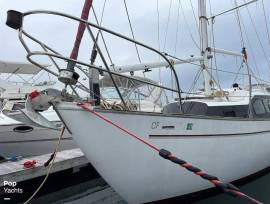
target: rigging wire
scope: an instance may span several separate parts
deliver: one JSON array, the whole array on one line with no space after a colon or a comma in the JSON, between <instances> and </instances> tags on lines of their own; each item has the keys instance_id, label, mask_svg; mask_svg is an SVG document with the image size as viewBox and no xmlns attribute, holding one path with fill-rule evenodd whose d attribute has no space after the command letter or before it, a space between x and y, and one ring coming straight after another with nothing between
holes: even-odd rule
<instances>
[{"instance_id":1,"label":"rigging wire","mask_svg":"<svg viewBox=\"0 0 270 204\"><path fill-rule=\"evenodd\" d=\"M227 10L217 14L210 17L207 19L215 18L219 16L230 12L240 8L246 6L250 4L259 1L257 0L253 0L249 2L245 2L245 4L240 5L231 9Z\"/></svg>"},{"instance_id":2,"label":"rigging wire","mask_svg":"<svg viewBox=\"0 0 270 204\"><path fill-rule=\"evenodd\" d=\"M104 14L106 2L106 0L104 0L102 11L101 16L101 18L99 22L100 26L102 23ZM98 42L99 36L101 32L101 29L99 29L97 34L95 40L96 43ZM95 49L96 51L96 45L97 44L95 44L94 44L92 52L92 54ZM92 9L94 13L94 16L95 14L96 16L95 11L92 6ZM95 61L95 57L94 59L93 63Z\"/></svg>"},{"instance_id":3,"label":"rigging wire","mask_svg":"<svg viewBox=\"0 0 270 204\"><path fill-rule=\"evenodd\" d=\"M246 47L245 46L243 35L242 28L240 21L239 8L238 8L235 10L235 14L238 25L240 37L240 39L242 47ZM234 0L234 4L237 8L238 7L237 4L237 2L238 1Z\"/></svg>"},{"instance_id":4,"label":"rigging wire","mask_svg":"<svg viewBox=\"0 0 270 204\"><path fill-rule=\"evenodd\" d=\"M176 31L175 40L174 51L174 55L176 55L177 49L178 40L179 32L179 25L180 9L180 0L178 0L177 12L176 25ZM174 83L175 83L174 81L173 72L171 69L171 87L174 88ZM174 94L172 91L172 98L174 98Z\"/></svg>"},{"instance_id":5,"label":"rigging wire","mask_svg":"<svg viewBox=\"0 0 270 204\"><path fill-rule=\"evenodd\" d=\"M177 19L176 30L175 42L174 51L174 55L176 55L177 49L178 40L179 30L179 24L180 10L180 0L178 2L177 13L177 17L176 21Z\"/></svg>"},{"instance_id":6,"label":"rigging wire","mask_svg":"<svg viewBox=\"0 0 270 204\"><path fill-rule=\"evenodd\" d=\"M233 82L234 83L235 83L237 79L242 68L243 68L244 62L242 61L238 69L237 74L236 74L234 79Z\"/></svg>"},{"instance_id":7,"label":"rigging wire","mask_svg":"<svg viewBox=\"0 0 270 204\"><path fill-rule=\"evenodd\" d=\"M103 35L103 33L104 32L100 31L100 35L102 39L106 52L111 64L111 65L113 65L113 63L110 53L108 49L107 44ZM96 21L97 25L100 26L100 24L95 11L94 7L92 6L93 13ZM112 66L113 67L114 70L114 67Z\"/></svg>"},{"instance_id":8,"label":"rigging wire","mask_svg":"<svg viewBox=\"0 0 270 204\"><path fill-rule=\"evenodd\" d=\"M213 31L211 31L208 36L209 36L209 41L210 43L209 42L210 47L214 47L213 43L212 32ZM208 0L209 10L209 14L212 15L212 11L211 0ZM210 61L210 67L213 67L213 58L211 58ZM211 76L213 73L212 72L212 68L210 71L211 71ZM214 22L214 18L212 21L212 25Z\"/></svg>"},{"instance_id":9,"label":"rigging wire","mask_svg":"<svg viewBox=\"0 0 270 204\"><path fill-rule=\"evenodd\" d=\"M198 64L184 60L168 54L165 55L175 59L182 61L188 64L191 64L197 66L200 70L201 66L202 65ZM217 71L229 74L235 74L233 75L237 74L237 72L229 71L221 69L209 68L208 69L212 70L210 69ZM255 79L259 80L266 83L270 83L269 82L253 75L252 77ZM238 73L239 75L248 76L248 74L246 73Z\"/></svg>"},{"instance_id":10,"label":"rigging wire","mask_svg":"<svg viewBox=\"0 0 270 204\"><path fill-rule=\"evenodd\" d=\"M156 0L156 4L157 18L157 27L158 33L157 31L158 43L158 51L160 52L161 45L160 40L160 19L159 4L159 0ZM161 68L159 68L158 71L159 82L161 83ZM158 55L159 60L160 62L160 55Z\"/></svg>"},{"instance_id":11,"label":"rigging wire","mask_svg":"<svg viewBox=\"0 0 270 204\"><path fill-rule=\"evenodd\" d=\"M102 25L104 14L107 0L104 0L102 11L100 19L100 25ZM102 32L101 31L100 28L98 33Z\"/></svg>"},{"instance_id":12,"label":"rigging wire","mask_svg":"<svg viewBox=\"0 0 270 204\"><path fill-rule=\"evenodd\" d=\"M241 44L242 48L246 47L245 44L243 34L240 18L240 15L239 8L237 8L234 13L235 15L236 20L237 22L238 28L240 39ZM233 81L234 84L237 79L241 70L242 69L244 64L243 59L242 60L242 61ZM238 1L234 0L234 3L233 0L231 1L234 7L235 5L235 8L238 7L237 2ZM244 76L243 79L244 81Z\"/></svg>"},{"instance_id":13,"label":"rigging wire","mask_svg":"<svg viewBox=\"0 0 270 204\"><path fill-rule=\"evenodd\" d=\"M51 82L52 81L51 77L49 73L47 73L49 81Z\"/></svg>"},{"instance_id":14,"label":"rigging wire","mask_svg":"<svg viewBox=\"0 0 270 204\"><path fill-rule=\"evenodd\" d=\"M45 75L45 72L39 72L38 74L35 75L28 80L31 80L32 79L33 80L33 83L36 83L36 81L38 81L42 77ZM40 74L39 74L40 73Z\"/></svg>"},{"instance_id":15,"label":"rigging wire","mask_svg":"<svg viewBox=\"0 0 270 204\"><path fill-rule=\"evenodd\" d=\"M212 36L211 34L213 46L215 49L216 45L215 41L214 26L214 19L212 19L211 24L211 30ZM216 69L218 68L217 61L216 52L214 52L214 61L213 59L215 66ZM219 75L218 71L216 70L216 74L218 86L221 87ZM209 0L209 5L210 13L212 16L212 8L211 1ZM212 77L212 72L211 75Z\"/></svg>"},{"instance_id":16,"label":"rigging wire","mask_svg":"<svg viewBox=\"0 0 270 204\"><path fill-rule=\"evenodd\" d=\"M198 69L197 73L196 74L190 87L187 93L187 97L186 95L187 98L190 94L188 93L191 93L194 89L195 91L195 88L196 84L200 77L202 72L202 69Z\"/></svg>"},{"instance_id":17,"label":"rigging wire","mask_svg":"<svg viewBox=\"0 0 270 204\"><path fill-rule=\"evenodd\" d=\"M221 13L216 15L212 15L212 19L213 21L215 17L226 13L235 10L237 10L236 14L237 16L237 20L239 28L241 39L241 43L244 48L245 42L244 44L244 39L241 25L240 20L239 8L240 8L247 5L257 1L258 0L253 0L255 1L246 2L242 5L234 7L234 8ZM253 76L256 80L260 79L262 82L262 80L259 74L259 78L255 76L254 72L251 69L251 72ZM215 47L214 33L213 30L213 22L212 25L212 30L213 46ZM215 59L215 63L216 71L218 70L216 61ZM258 67L256 62L255 67L258 71ZM220 70L220 71L229 73L227 72L229 71ZM252 57L255 59L253 52L252 53ZM239 74L239 70L236 74L238 75ZM218 79L218 83L220 83L219 81ZM213 58L216 59L216 58L217 57ZM230 73L232 73L231 71ZM210 0L209 1L210 3ZM210 5L211 7L211 4ZM218 78L218 75L217 76Z\"/></svg>"},{"instance_id":18,"label":"rigging wire","mask_svg":"<svg viewBox=\"0 0 270 204\"><path fill-rule=\"evenodd\" d=\"M259 78L261 78L261 76L258 66L254 51L253 51L249 37L247 30L242 17L240 12L239 14L239 18L241 23L243 27L244 34L247 41L247 44L249 48L250 54L254 62L256 72L258 73Z\"/></svg>"},{"instance_id":19,"label":"rigging wire","mask_svg":"<svg viewBox=\"0 0 270 204\"><path fill-rule=\"evenodd\" d=\"M133 40L135 40L135 37L131 22L130 17L128 10L128 9L127 5L126 0L123 0L125 8L125 9L127 16L131 32ZM134 43L138 59L140 63L142 62L141 59L139 52L138 47L136 43Z\"/></svg>"},{"instance_id":20,"label":"rigging wire","mask_svg":"<svg viewBox=\"0 0 270 204\"><path fill-rule=\"evenodd\" d=\"M157 38L158 42L158 50L160 53L160 43L161 45L160 40L160 19L159 4L159 0L156 0L156 4L157 16L157 36L158 40Z\"/></svg>"},{"instance_id":21,"label":"rigging wire","mask_svg":"<svg viewBox=\"0 0 270 204\"><path fill-rule=\"evenodd\" d=\"M259 42L261 49L265 58L269 69L270 69L270 63L265 50L264 48L258 32L256 26L256 25L252 16L249 9L248 8L247 6L246 9L248 13L248 15L250 19L254 30L257 38ZM246 2L246 0L243 1Z\"/></svg>"},{"instance_id":22,"label":"rigging wire","mask_svg":"<svg viewBox=\"0 0 270 204\"><path fill-rule=\"evenodd\" d=\"M213 56L214 60L213 60L215 65L216 71L217 83L219 84L216 84L220 87L221 87L219 74L217 70L218 67L217 62L216 52L214 52L214 58ZM214 30L214 23L212 22L211 30L212 34L212 36L213 46L216 47L215 45L216 45L215 41ZM211 75L212 77L212 74Z\"/></svg>"},{"instance_id":23,"label":"rigging wire","mask_svg":"<svg viewBox=\"0 0 270 204\"><path fill-rule=\"evenodd\" d=\"M197 48L200 50L200 47L196 41L191 31L190 27L188 23L187 18L184 11L183 6L181 2L181 0L179 0L180 6L182 13L185 24L188 30L189 34L191 38L191 39Z\"/></svg>"},{"instance_id":24,"label":"rigging wire","mask_svg":"<svg viewBox=\"0 0 270 204\"><path fill-rule=\"evenodd\" d=\"M111 66L115 72L115 70L114 63L113 63L108 47L104 37L103 33L99 28L99 32L97 34L96 38L96 42L97 44L99 37L99 33L100 35L101 36L104 47L110 62ZM94 6L92 6L93 13L97 24L98 26L102 26L101 25L103 21L104 13L107 0L104 0L102 11L100 22L98 19L95 11ZM119 81L122 86L122 84L121 79L117 78ZM94 50L96 46L97 45L94 45ZM93 93L92 90L91 93ZM96 94L95 95L96 97Z\"/></svg>"},{"instance_id":25,"label":"rigging wire","mask_svg":"<svg viewBox=\"0 0 270 204\"><path fill-rule=\"evenodd\" d=\"M246 37L248 44L249 45L252 57L255 61L254 60L255 66L255 68L258 74L259 78L261 78L259 70L256 61L256 57L255 59L253 51L250 45L250 42L248 36L243 19L242 20L241 14L238 8L235 13L235 16L238 24L240 36L240 40L243 48L246 47L245 44L243 32L244 29L244 33ZM243 67L243 60L240 66L235 78L234 81L236 80L242 67ZM250 67L248 66L249 71L251 72L253 76L257 81L259 83L258 79L256 78L254 73ZM234 6L237 6L237 2L238 1L234 0L234 3L233 0L231 1ZM244 78L243 79L244 81Z\"/></svg>"},{"instance_id":26,"label":"rigging wire","mask_svg":"<svg viewBox=\"0 0 270 204\"><path fill-rule=\"evenodd\" d=\"M190 4L192 9L193 16L195 21L198 32L200 35L199 23L198 22L198 18L196 17L195 10L193 5L192 0L190 0Z\"/></svg>"},{"instance_id":27,"label":"rigging wire","mask_svg":"<svg viewBox=\"0 0 270 204\"><path fill-rule=\"evenodd\" d=\"M265 24L268 38L269 44L270 46L270 34L268 25L266 13L265 8L264 0L262 0L262 5L264 17Z\"/></svg>"},{"instance_id":28,"label":"rigging wire","mask_svg":"<svg viewBox=\"0 0 270 204\"><path fill-rule=\"evenodd\" d=\"M172 0L170 0L169 11L167 19L166 27L165 32L165 38L163 47L163 51L165 51L167 41L167 37L168 33L170 20L171 14Z\"/></svg>"}]
</instances>

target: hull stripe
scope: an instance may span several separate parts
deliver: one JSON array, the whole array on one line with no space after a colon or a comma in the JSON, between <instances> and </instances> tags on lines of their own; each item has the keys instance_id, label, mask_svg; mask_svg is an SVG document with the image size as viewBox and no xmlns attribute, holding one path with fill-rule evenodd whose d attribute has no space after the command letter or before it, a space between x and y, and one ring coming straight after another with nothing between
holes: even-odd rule
<instances>
[{"instance_id":1,"label":"hull stripe","mask_svg":"<svg viewBox=\"0 0 270 204\"><path fill-rule=\"evenodd\" d=\"M191 135L185 134L187 135L166 134L152 134L148 136L151 138L162 138L175 137L173 138L182 137L211 137L228 136L238 136L245 135L258 134L269 133L270 131L270 130L266 130L266 131L253 132L243 133L236 133L220 134L203 134Z\"/></svg>"},{"instance_id":2,"label":"hull stripe","mask_svg":"<svg viewBox=\"0 0 270 204\"><path fill-rule=\"evenodd\" d=\"M58 141L58 138L49 138L51 139L46 139L30 140L21 140L17 141L19 140L15 141L0 141L0 144L6 144L17 143L21 143L36 142L41 142L54 141ZM69 138L63 138L60 140L72 140L72 137L67 137Z\"/></svg>"}]
</instances>

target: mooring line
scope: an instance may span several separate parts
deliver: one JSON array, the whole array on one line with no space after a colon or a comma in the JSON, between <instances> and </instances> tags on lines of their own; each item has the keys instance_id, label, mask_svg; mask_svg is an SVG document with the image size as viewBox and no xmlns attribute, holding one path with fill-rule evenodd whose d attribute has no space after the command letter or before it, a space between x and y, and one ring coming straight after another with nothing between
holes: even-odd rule
<instances>
[{"instance_id":1,"label":"mooring line","mask_svg":"<svg viewBox=\"0 0 270 204\"><path fill-rule=\"evenodd\" d=\"M44 164L46 168L46 165L49 165L49 167L47 171L47 173L44 179L37 189L36 190L27 201L24 202L24 204L28 204L34 197L39 191L43 186L46 183L47 179L49 176L55 160L57 154L59 149L61 140L64 134L65 128L66 127L63 127L59 136L58 142L55 149L54 153L53 153L50 158L46 163L48 164Z\"/></svg>"}]
</instances>

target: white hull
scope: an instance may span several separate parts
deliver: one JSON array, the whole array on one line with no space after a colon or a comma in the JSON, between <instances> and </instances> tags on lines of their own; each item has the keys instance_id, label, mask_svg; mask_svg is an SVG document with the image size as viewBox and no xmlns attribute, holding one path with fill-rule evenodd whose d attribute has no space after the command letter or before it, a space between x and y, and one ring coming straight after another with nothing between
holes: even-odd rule
<instances>
[{"instance_id":1,"label":"white hull","mask_svg":"<svg viewBox=\"0 0 270 204\"><path fill-rule=\"evenodd\" d=\"M242 178L266 168L270 165L270 121L254 121L227 119L208 119L185 117L149 115L121 113L101 112L102 114L118 124L136 133L156 145L169 150L179 157L197 166L211 174L218 176L221 180L228 182ZM74 138L86 156L92 164L102 176L124 199L130 203L141 203L160 200L190 193L213 187L208 182L182 168L162 158L150 148L90 113L79 108L76 104L68 103L61 103L57 108L65 123L71 131ZM175 126L175 129L162 129L162 126ZM192 123L192 130L187 130L188 123ZM150 137L148 135L159 135L161 136ZM159 125L155 129L157 121Z\"/></svg>"},{"instance_id":2,"label":"white hull","mask_svg":"<svg viewBox=\"0 0 270 204\"><path fill-rule=\"evenodd\" d=\"M21 156L25 157L30 156L34 156L53 152L57 143L60 133L60 131L53 130L45 128L36 127L31 125L26 126L33 128L32 131L26 132L18 132L13 130L20 127L25 125L1 114L0 117L0 157ZM78 146L75 143L72 139L70 134L66 130L65 133L62 142L61 140L60 150L70 149Z\"/></svg>"}]
</instances>

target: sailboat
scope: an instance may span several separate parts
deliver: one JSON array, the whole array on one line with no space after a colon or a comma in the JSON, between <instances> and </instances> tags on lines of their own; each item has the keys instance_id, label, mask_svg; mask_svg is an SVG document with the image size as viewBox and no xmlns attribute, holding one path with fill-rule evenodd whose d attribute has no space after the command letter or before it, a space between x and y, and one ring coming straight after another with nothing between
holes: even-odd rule
<instances>
[{"instance_id":1,"label":"sailboat","mask_svg":"<svg viewBox=\"0 0 270 204\"><path fill-rule=\"evenodd\" d=\"M53 152L57 141L59 137L62 124L60 120L54 111L50 109L43 112L42 115L53 124L50 128L38 125L36 122L32 121L25 117L22 111L25 107L25 102L27 95L34 91L42 91L50 89L55 86L51 81L38 84L25 83L21 84L18 82L15 84L6 80L1 80L0 83L1 90L0 95L1 106L0 121L0 158L8 159L13 157L17 157L19 158L47 154ZM39 73L41 69L29 63L9 62L0 61L0 70L1 74L8 74L21 76L24 75L33 76ZM77 147L71 136L66 132L62 140L62 143L60 147L61 150L69 149Z\"/></svg>"},{"instance_id":2,"label":"sailboat","mask_svg":"<svg viewBox=\"0 0 270 204\"><path fill-rule=\"evenodd\" d=\"M270 108L270 89L269 85L251 84L251 73L248 71L249 82L247 87L241 87L235 82L231 88L223 89L213 87L213 78L209 70L209 60L217 53L239 57L247 67L248 72L247 54L245 48L239 53L208 46L208 21L206 9L206 0L198 0L201 43L201 52L199 56L182 59L173 58L132 38L127 37L88 21L87 17L92 1L86 1L83 12L82 19L58 12L39 10L23 13L9 10L7 24L11 27L19 30L20 39L27 52L27 59L32 63L46 70L34 57L39 56L48 56L51 60L62 59L66 64L67 69L61 69L56 66L58 71L49 71L65 84L65 91L69 86L72 90L79 82L79 73L89 77L89 91L92 98L79 102L67 102L63 93L63 100L55 102L48 99L47 103L52 103L58 115L91 163L105 180L129 203L143 203L163 200L179 196L186 196L212 187L210 183L170 162L159 157L155 150L155 146L170 150L175 155L184 159L217 176L224 182L230 182L245 178L268 167L270 163L270 122L269 118ZM78 37L70 57L66 57L33 37L23 29L23 20L35 14L46 14L64 17L79 22L78 36L81 36L86 28L94 44L93 55L98 54L104 66L96 66L92 56L91 63L77 60L78 48ZM159 55L161 62L143 63L133 65L109 67L92 30L94 28L140 46ZM161 112L152 112L129 109L129 106L117 84L116 76L131 80L140 82L152 87L156 87L177 93L176 101L163 105ZM182 97L183 93L174 66L179 64L199 62L204 76L204 88L194 93L189 93L187 97ZM171 88L133 77L135 71L154 69L165 66L172 70L176 84L176 88ZM96 80L101 73L107 73L111 80L123 108L119 110L105 108L101 105L103 101L100 95L100 85ZM26 36L47 50L44 51L31 51L21 36ZM89 68L89 72L82 71L81 66Z\"/></svg>"},{"instance_id":3,"label":"sailboat","mask_svg":"<svg viewBox=\"0 0 270 204\"><path fill-rule=\"evenodd\" d=\"M135 84L132 80L121 78L123 77L117 77L117 84L122 94L129 103L129 109L147 112L162 112L162 106L160 102L160 98L166 95L164 91L158 87L150 87L140 82L135 82ZM105 76L107 77L102 78L100 82L101 88L100 90L103 103L103 107L107 105L107 108L124 110L120 99L113 85L109 76ZM150 82L154 84L159 84L154 81L147 79ZM138 77L137 75L136 79L142 79L146 80L146 78Z\"/></svg>"}]
</instances>

